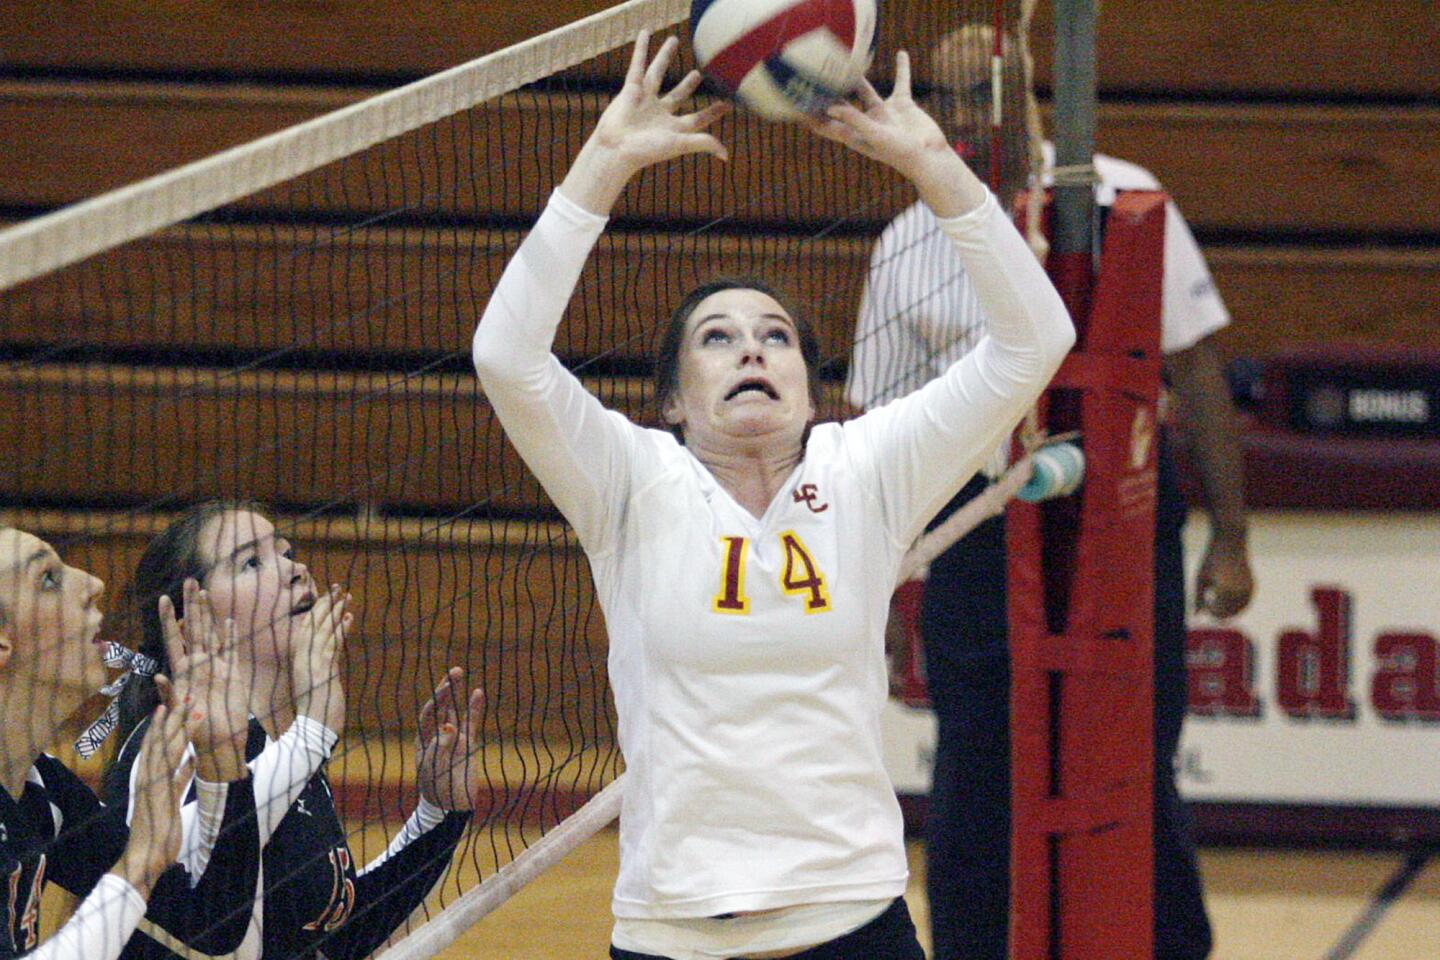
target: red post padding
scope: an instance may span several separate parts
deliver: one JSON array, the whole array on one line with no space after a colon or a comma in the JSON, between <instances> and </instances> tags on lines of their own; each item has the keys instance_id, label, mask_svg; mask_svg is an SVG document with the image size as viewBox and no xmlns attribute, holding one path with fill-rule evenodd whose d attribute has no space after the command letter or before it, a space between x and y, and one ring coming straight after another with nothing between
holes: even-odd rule
<instances>
[{"instance_id":1,"label":"red post padding","mask_svg":"<svg viewBox=\"0 0 1440 960\"><path fill-rule=\"evenodd\" d=\"M1157 192L1122 193L1110 210L1098 276L1093 284L1089 316L1075 318L1082 337L1039 406L1051 432L1079 427L1086 459L1085 483L1072 497L1037 505L1015 501L1007 514L1010 638L1012 657L1012 877L1011 956L1017 960L1099 960L1152 957L1153 561L1165 196ZM1067 259L1060 279L1073 286L1075 265Z\"/></svg>"}]
</instances>

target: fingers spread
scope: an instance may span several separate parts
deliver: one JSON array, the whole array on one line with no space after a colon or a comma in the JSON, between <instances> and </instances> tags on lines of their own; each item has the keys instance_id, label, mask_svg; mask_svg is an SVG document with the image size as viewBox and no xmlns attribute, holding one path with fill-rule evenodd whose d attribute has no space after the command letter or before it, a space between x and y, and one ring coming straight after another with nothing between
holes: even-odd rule
<instances>
[{"instance_id":1,"label":"fingers spread","mask_svg":"<svg viewBox=\"0 0 1440 960\"><path fill-rule=\"evenodd\" d=\"M472 750L477 749L477 745L480 741L484 717L484 694L482 689L477 688L471 693L467 708L467 732Z\"/></svg>"},{"instance_id":2,"label":"fingers spread","mask_svg":"<svg viewBox=\"0 0 1440 960\"><path fill-rule=\"evenodd\" d=\"M182 632L176 619L173 601L166 595L162 594L158 599L157 606L168 659L172 668L184 658L186 651Z\"/></svg>"},{"instance_id":3,"label":"fingers spread","mask_svg":"<svg viewBox=\"0 0 1440 960\"><path fill-rule=\"evenodd\" d=\"M907 98L911 97L911 71L908 53L904 49L897 51L895 81L892 96L902 96Z\"/></svg>"},{"instance_id":4,"label":"fingers spread","mask_svg":"<svg viewBox=\"0 0 1440 960\"><path fill-rule=\"evenodd\" d=\"M703 75L697 70L692 70L663 98L669 103L679 103L685 101L696 91L703 80Z\"/></svg>"},{"instance_id":5,"label":"fingers spread","mask_svg":"<svg viewBox=\"0 0 1440 960\"><path fill-rule=\"evenodd\" d=\"M227 617L224 625L222 646L219 652L221 656L232 657L236 654L238 647L238 628L234 619Z\"/></svg>"},{"instance_id":6,"label":"fingers spread","mask_svg":"<svg viewBox=\"0 0 1440 960\"><path fill-rule=\"evenodd\" d=\"M703 131L731 112L731 104L721 101L712 104L697 112L689 115L683 119L685 128L694 131Z\"/></svg>"},{"instance_id":7,"label":"fingers spread","mask_svg":"<svg viewBox=\"0 0 1440 960\"><path fill-rule=\"evenodd\" d=\"M161 703L169 706L172 710L179 709L181 705L177 701L177 692L167 676L163 674L158 674L152 679L157 689L157 695Z\"/></svg>"},{"instance_id":8,"label":"fingers spread","mask_svg":"<svg viewBox=\"0 0 1440 960\"><path fill-rule=\"evenodd\" d=\"M626 84L640 83L644 76L650 34L650 30L641 30L637 36L625 80Z\"/></svg>"},{"instance_id":9,"label":"fingers spread","mask_svg":"<svg viewBox=\"0 0 1440 960\"><path fill-rule=\"evenodd\" d=\"M651 93L658 93L662 85L665 74L678 48L679 42L677 37L672 36L667 38L646 71L645 76L645 86Z\"/></svg>"},{"instance_id":10,"label":"fingers spread","mask_svg":"<svg viewBox=\"0 0 1440 960\"><path fill-rule=\"evenodd\" d=\"M426 701L419 714L417 735L422 744L429 741L434 735L435 697Z\"/></svg>"},{"instance_id":11,"label":"fingers spread","mask_svg":"<svg viewBox=\"0 0 1440 960\"><path fill-rule=\"evenodd\" d=\"M861 77L860 82L856 89L856 93L863 106L867 109L883 106L884 100L879 94L867 78Z\"/></svg>"},{"instance_id":12,"label":"fingers spread","mask_svg":"<svg viewBox=\"0 0 1440 960\"><path fill-rule=\"evenodd\" d=\"M702 133L683 135L679 140L686 153L708 153L722 160L728 160L730 155L727 147L713 135Z\"/></svg>"}]
</instances>

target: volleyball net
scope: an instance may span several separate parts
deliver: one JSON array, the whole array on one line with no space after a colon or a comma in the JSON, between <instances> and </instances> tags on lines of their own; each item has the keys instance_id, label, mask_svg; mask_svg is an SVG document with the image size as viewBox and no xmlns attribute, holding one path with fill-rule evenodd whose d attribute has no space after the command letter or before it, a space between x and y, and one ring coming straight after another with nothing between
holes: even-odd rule
<instances>
[{"instance_id":1,"label":"volleyball net","mask_svg":"<svg viewBox=\"0 0 1440 960\"><path fill-rule=\"evenodd\" d=\"M377 829L385 841L414 805L414 740L419 709L453 664L485 691L482 764L489 795L429 907L452 912L390 956L430 956L532 874L614 817L622 768L606 679L604 625L578 543L506 440L469 368L469 340L495 281L617 86L638 30L685 34L686 0L632 0L558 30L168 172L0 230L0 363L8 387L0 396L0 521L49 539L69 562L107 580L107 635L132 643L135 613L118 602L146 544L188 505L215 498L258 499L320 583L348 584L358 617L347 646L348 728L328 768L352 837ZM645 172L627 188L577 290L554 349L606 404L645 424L658 424L649 378L659 321L692 285L716 275L761 275L773 281L813 318L823 349L821 416L848 415L844 384L855 342L856 313L881 228L915 199L900 179L838 146L737 111L719 127L732 162L691 156ZM1007 197L1026 185L1031 167L1024 40L1029 13L1018 1L896 0L881 5L874 78L886 90L897 48L915 52L920 94L958 127L979 124L993 138L983 171ZM944 60L942 39L966 24L988 24L1016 47L999 58L969 43L950 48L979 71ZM969 78L1006 78L995 89ZM687 49L671 82L692 64Z\"/></svg>"}]
</instances>

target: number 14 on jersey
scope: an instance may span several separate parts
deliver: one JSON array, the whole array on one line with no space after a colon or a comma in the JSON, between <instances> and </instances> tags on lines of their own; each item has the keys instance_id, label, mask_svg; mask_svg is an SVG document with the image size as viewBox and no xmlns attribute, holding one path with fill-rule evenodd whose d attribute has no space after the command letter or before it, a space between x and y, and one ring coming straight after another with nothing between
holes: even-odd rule
<instances>
[{"instance_id":1,"label":"number 14 on jersey","mask_svg":"<svg viewBox=\"0 0 1440 960\"><path fill-rule=\"evenodd\" d=\"M788 530L777 535L784 554L784 563L779 576L779 585L786 595L799 598L806 614L826 612L832 609L825 576L800 538L794 531ZM746 572L750 543L749 538L737 536L721 537L723 558L719 589L712 602L712 612L733 615L747 615L750 611L750 601L746 589Z\"/></svg>"}]
</instances>

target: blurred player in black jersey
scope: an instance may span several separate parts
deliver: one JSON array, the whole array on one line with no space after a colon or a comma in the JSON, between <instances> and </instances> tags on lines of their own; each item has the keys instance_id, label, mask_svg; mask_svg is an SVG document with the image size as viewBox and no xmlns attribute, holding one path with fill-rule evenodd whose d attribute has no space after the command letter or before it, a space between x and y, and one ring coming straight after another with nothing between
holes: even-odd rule
<instances>
[{"instance_id":1,"label":"blurred player in black jersey","mask_svg":"<svg viewBox=\"0 0 1440 960\"><path fill-rule=\"evenodd\" d=\"M365 957L381 946L423 900L445 869L470 817L482 769L467 762L482 714L477 690L462 710L455 697L464 675L453 669L420 716L419 806L389 848L363 870L354 863L323 766L344 727L345 699L339 676L338 653L352 620L348 597L334 587L322 593L287 541L254 505L211 502L189 510L149 545L135 576L133 606L140 618L140 650L149 657L166 658L162 626L152 612L160 595L184 605L183 582L193 578L207 591L217 616L233 619L241 653L241 676L250 715L245 755L254 774L262 858L260 882L246 902L253 901L249 932L236 956L240 960L312 957L318 951L333 959ZM106 798L118 803L130 786L138 734L155 695L153 685L141 681L125 691L120 728L128 737L105 781ZM168 957L163 942L137 937L126 958Z\"/></svg>"}]
</instances>

